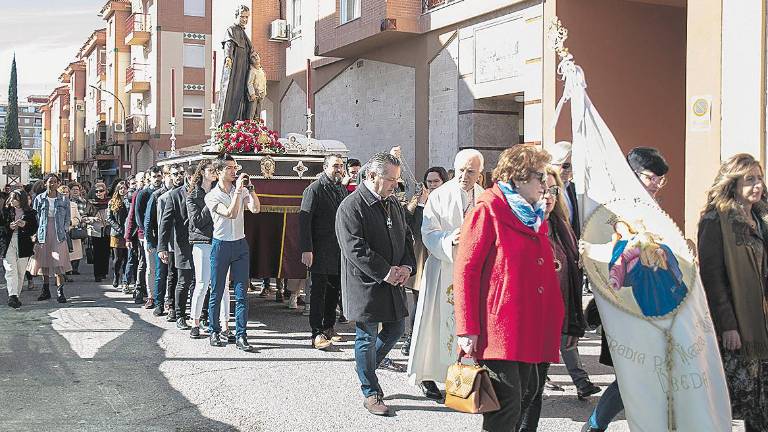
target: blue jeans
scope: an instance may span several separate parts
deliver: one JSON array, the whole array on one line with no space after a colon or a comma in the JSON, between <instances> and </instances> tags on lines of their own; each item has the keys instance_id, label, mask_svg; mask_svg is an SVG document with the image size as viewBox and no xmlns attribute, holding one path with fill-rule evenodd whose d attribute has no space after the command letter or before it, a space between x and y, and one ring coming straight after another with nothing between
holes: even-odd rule
<instances>
[{"instance_id":1,"label":"blue jeans","mask_svg":"<svg viewBox=\"0 0 768 432\"><path fill-rule=\"evenodd\" d=\"M590 427L603 430L607 429L612 420L625 408L622 401L617 381L616 380L608 386L599 400L589 420Z\"/></svg>"},{"instance_id":2,"label":"blue jeans","mask_svg":"<svg viewBox=\"0 0 768 432\"><path fill-rule=\"evenodd\" d=\"M221 333L220 321L214 318L219 317L222 297L226 286L227 273L229 272L230 279L234 286L235 300L236 304L235 309L236 337L245 336L248 316L247 289L248 285L250 257L249 246L246 240L226 241L213 239L212 243L210 261L212 286L208 308L209 314L209 333Z\"/></svg>"},{"instance_id":3,"label":"blue jeans","mask_svg":"<svg viewBox=\"0 0 768 432\"><path fill-rule=\"evenodd\" d=\"M355 354L355 364L363 395L367 397L377 394L383 394L376 373L376 369L402 335L405 327L405 320L388 322L356 322ZM383 326L379 332L379 324Z\"/></svg>"},{"instance_id":4,"label":"blue jeans","mask_svg":"<svg viewBox=\"0 0 768 432\"><path fill-rule=\"evenodd\" d=\"M154 290L155 298L155 307L163 307L166 299L169 271L169 265L162 262L155 248L153 253L155 261L155 286ZM175 282L174 284L170 286L175 286Z\"/></svg>"}]
</instances>

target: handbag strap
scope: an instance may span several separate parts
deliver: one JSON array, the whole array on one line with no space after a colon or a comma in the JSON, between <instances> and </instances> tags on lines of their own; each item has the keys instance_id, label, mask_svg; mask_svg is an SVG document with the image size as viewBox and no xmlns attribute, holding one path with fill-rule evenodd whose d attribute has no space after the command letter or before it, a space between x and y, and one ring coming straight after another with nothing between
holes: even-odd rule
<instances>
[{"instance_id":1,"label":"handbag strap","mask_svg":"<svg viewBox=\"0 0 768 432\"><path fill-rule=\"evenodd\" d=\"M479 363L478 363L476 358L468 354L460 347L459 350L458 357L456 363L460 364L463 358L468 358L472 359L473 364L476 366L480 367Z\"/></svg>"}]
</instances>

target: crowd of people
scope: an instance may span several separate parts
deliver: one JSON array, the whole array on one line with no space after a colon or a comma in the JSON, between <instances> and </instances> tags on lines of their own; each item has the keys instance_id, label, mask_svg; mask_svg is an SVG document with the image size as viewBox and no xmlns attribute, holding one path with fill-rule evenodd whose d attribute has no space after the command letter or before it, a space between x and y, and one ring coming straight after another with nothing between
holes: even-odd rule
<instances>
[{"instance_id":1,"label":"crowd of people","mask_svg":"<svg viewBox=\"0 0 768 432\"><path fill-rule=\"evenodd\" d=\"M579 259L580 220L572 172L570 143L561 142L546 146L516 145L502 152L489 180L482 152L470 149L459 151L450 170L431 166L411 199L403 199L402 162L398 149L374 155L366 164L334 154L324 157L323 172L304 191L299 214L301 261L308 269L306 292L311 347L324 351L344 339L336 330L337 322L354 321L355 366L366 410L375 415L390 415L376 370L383 368L405 373L427 398L442 401L447 368L462 355L471 356L488 371L501 409L483 414L483 431L537 431L549 366L562 360L577 389L580 399L601 392L582 367L577 345L588 327L599 325L599 314L585 314L582 298L587 283ZM19 294L25 281L30 289L41 275L40 302L51 298L54 281L57 301L66 304L65 285L79 271L82 258L93 264L94 282L108 278L112 257L112 286L195 338L207 337L211 346L235 345L239 350L252 351L247 334L250 252L244 229L244 211L259 213L261 204L250 180L230 154L189 166L169 164L112 183L62 183L57 175L7 193L0 217L0 244L10 308L22 307ZM741 153L724 162L710 190L700 221L698 249L701 275L717 333L735 417L745 419L747 432L768 430L768 293L768 208L762 167L753 157ZM657 149L638 146L626 159L644 189L654 198L666 184L669 166ZM582 431L604 431L624 407L616 380L603 393ZM407 367L388 359L388 354L402 338L401 353L409 358ZM610 351L603 335L600 362L611 365ZM296 284L287 295L292 308L301 300ZM234 330L229 321L230 290L234 296ZM278 280L277 301L291 283ZM267 278L261 296L270 292Z\"/></svg>"}]
</instances>

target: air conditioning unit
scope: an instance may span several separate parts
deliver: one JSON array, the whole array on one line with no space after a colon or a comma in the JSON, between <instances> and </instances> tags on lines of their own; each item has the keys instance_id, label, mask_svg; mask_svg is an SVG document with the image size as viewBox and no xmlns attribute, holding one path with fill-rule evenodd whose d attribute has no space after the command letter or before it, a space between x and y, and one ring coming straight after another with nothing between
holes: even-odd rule
<instances>
[{"instance_id":1,"label":"air conditioning unit","mask_svg":"<svg viewBox=\"0 0 768 432\"><path fill-rule=\"evenodd\" d=\"M113 126L113 131L116 133L124 133L125 131L125 129L124 124L120 123L114 123Z\"/></svg>"},{"instance_id":2,"label":"air conditioning unit","mask_svg":"<svg viewBox=\"0 0 768 432\"><path fill-rule=\"evenodd\" d=\"M289 41L289 28L288 24L286 20L275 20L271 22L270 31L270 40L277 41Z\"/></svg>"},{"instance_id":3,"label":"air conditioning unit","mask_svg":"<svg viewBox=\"0 0 768 432\"><path fill-rule=\"evenodd\" d=\"M84 104L82 103L76 103L76 111L84 111Z\"/></svg>"}]
</instances>

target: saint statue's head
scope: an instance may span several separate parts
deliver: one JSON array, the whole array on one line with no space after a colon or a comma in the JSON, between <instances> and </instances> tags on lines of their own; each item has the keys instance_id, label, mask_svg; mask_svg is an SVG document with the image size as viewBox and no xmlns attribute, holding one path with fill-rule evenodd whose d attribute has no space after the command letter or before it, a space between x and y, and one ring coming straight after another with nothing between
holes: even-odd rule
<instances>
[{"instance_id":1,"label":"saint statue's head","mask_svg":"<svg viewBox=\"0 0 768 432\"><path fill-rule=\"evenodd\" d=\"M245 5L238 5L235 11L235 24L242 27L246 27L248 23L250 16L250 8Z\"/></svg>"}]
</instances>

